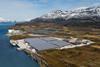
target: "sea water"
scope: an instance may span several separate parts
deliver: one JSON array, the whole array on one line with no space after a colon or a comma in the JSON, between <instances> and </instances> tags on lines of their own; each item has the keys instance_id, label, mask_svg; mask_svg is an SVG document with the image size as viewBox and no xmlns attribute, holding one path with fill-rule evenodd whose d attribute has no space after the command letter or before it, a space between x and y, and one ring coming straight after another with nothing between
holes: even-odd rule
<instances>
[{"instance_id":1,"label":"sea water","mask_svg":"<svg viewBox=\"0 0 100 67\"><path fill-rule=\"evenodd\" d=\"M32 58L28 56L22 51L15 50L17 49L11 46L9 37L5 35L8 31L9 26L12 26L12 24L0 24L0 67L39 67L39 65L37 64L38 63L33 60L32 59Z\"/></svg>"}]
</instances>

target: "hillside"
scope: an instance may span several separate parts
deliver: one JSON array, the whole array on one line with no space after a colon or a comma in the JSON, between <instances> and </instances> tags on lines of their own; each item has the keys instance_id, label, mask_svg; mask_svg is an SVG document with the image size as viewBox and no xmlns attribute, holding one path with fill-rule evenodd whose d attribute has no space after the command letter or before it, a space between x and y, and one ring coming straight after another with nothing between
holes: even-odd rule
<instances>
[{"instance_id":1,"label":"hillside","mask_svg":"<svg viewBox=\"0 0 100 67\"><path fill-rule=\"evenodd\" d=\"M93 6L93 7L79 8L73 10L67 11L58 10L54 11L51 12L36 18L31 20L30 22L32 23L36 23L34 22L38 23L41 22L39 23L43 22L41 23L54 23L61 24L67 26L89 26L96 27L100 27L100 6Z\"/></svg>"},{"instance_id":2,"label":"hillside","mask_svg":"<svg viewBox=\"0 0 100 67\"><path fill-rule=\"evenodd\" d=\"M40 34L44 35L44 34L48 36L57 37L69 38L70 37L76 37L82 39L88 39L94 41L92 42L96 42L94 44L87 46L76 48L69 49L59 50L47 50L39 52L40 56L41 54L42 56L47 62L49 66L50 67L82 67L80 66L87 67L99 67L100 65L100 59L99 55L100 57L99 51L100 53L100 29L93 28L89 27L67 27L62 25L62 26L60 25L48 23L43 23L39 24L30 24L32 25L28 24L30 25L25 24L17 25L14 27L12 28L22 30L27 32L30 33ZM14 37L14 39L19 37L20 39L21 37L24 38L28 37L25 35L24 36L22 35L20 36L12 36L13 39ZM44 32L45 30L46 32L46 33ZM39 31L41 32L36 32Z\"/></svg>"},{"instance_id":3,"label":"hillside","mask_svg":"<svg viewBox=\"0 0 100 67\"><path fill-rule=\"evenodd\" d=\"M76 48L67 49L59 50L54 49L49 50L41 51L38 53L45 59L49 66L50 67L100 67L100 53L99 55L100 49L100 7L98 6L94 7L91 7L81 8L70 11L66 11L64 12L60 10L54 11L50 13L46 14L42 16L25 23L21 23L17 24L13 27L10 29L15 29L25 31L27 35L29 33L34 34L47 35L45 36L55 37L68 38L73 37L81 39L87 39L92 41L96 43L87 46ZM25 35L17 35L10 37L13 39L27 38L31 38L29 36Z\"/></svg>"}]
</instances>

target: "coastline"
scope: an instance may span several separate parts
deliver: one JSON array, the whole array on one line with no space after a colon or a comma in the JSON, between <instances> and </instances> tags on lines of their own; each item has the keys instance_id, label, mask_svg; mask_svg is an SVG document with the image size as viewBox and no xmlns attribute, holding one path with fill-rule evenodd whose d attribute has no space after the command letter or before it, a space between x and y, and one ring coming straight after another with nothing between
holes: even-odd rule
<instances>
[{"instance_id":1,"label":"coastline","mask_svg":"<svg viewBox=\"0 0 100 67\"><path fill-rule=\"evenodd\" d=\"M10 42L12 44L12 46L16 46L17 45L18 47L17 50L21 50L21 51L24 51L26 54L29 55L30 57L32 57L33 60L37 61L37 63L40 65L40 67L48 67L48 64L46 60L43 57L41 54L38 53L38 51L37 52L35 48L31 48L32 46L29 43L26 43L26 42L22 42L26 40L22 39L21 40L10 40ZM87 43L87 44L79 44L79 45L77 44L77 45L68 45L64 47L61 47L61 48L57 48L57 50L61 51L60 50L63 50L63 49L75 48L75 47L82 47L82 46L87 46L90 45L91 43L94 43L91 40L90 43ZM57 39L61 40L62 39L56 38ZM18 42L20 42L18 43ZM31 48L31 49L30 48ZM56 48L55 49L56 49Z\"/></svg>"},{"instance_id":2,"label":"coastline","mask_svg":"<svg viewBox=\"0 0 100 67\"><path fill-rule=\"evenodd\" d=\"M33 52L29 50L23 49L24 52L29 55L30 57L32 57L32 59L36 60L37 62L40 65L40 67L48 67L50 63L50 62L48 62L47 58L45 58L45 56L43 54L41 54L41 52L39 54L37 52L33 50ZM73 49L77 47L84 47L84 46L87 46L90 45L91 43L95 43L92 41L87 39L84 39L80 41L80 39L77 38L71 38L71 39L69 39L70 40L70 43L75 44L75 45L70 45L69 46L68 45L61 48L60 48L60 50L57 49L59 52L60 50L62 51L63 49L73 48ZM78 43L74 43L74 41L77 41L77 40L82 43L83 42L84 43L85 40L85 44L78 44ZM59 38L55 38L59 40L63 40ZM41 38L40 35L39 38ZM23 40L24 38L22 39L21 40ZM20 40L19 38L18 40ZM13 46L15 46L15 44ZM13 39L10 39L13 40ZM41 56L41 55L43 55ZM42 57L42 56L44 56ZM23 34L24 35L24 34ZM37 38L37 37L36 37ZM34 38L33 38L34 39ZM17 41L17 40L16 41ZM68 41L68 40L67 41ZM29 45L29 44L28 44ZM55 51L55 50L54 50ZM41 55L40 55L41 54ZM43 58L44 57L44 58ZM45 58L45 59L44 58ZM46 60L45 60L46 59Z\"/></svg>"},{"instance_id":3,"label":"coastline","mask_svg":"<svg viewBox=\"0 0 100 67\"><path fill-rule=\"evenodd\" d=\"M0 27L0 45L1 43L0 47L1 51L0 52L0 61L1 59L0 63L0 67L29 67L27 66L31 67L35 67L33 66L38 67L40 66L34 61L27 56L24 52L20 52L15 49L16 48L13 49L9 41L10 41L10 40L9 36L5 35L8 33L8 28L11 27L10 24L8 25L4 25Z\"/></svg>"},{"instance_id":4,"label":"coastline","mask_svg":"<svg viewBox=\"0 0 100 67\"><path fill-rule=\"evenodd\" d=\"M24 49L20 48L20 49L17 48L18 52L20 50L23 51L34 60L41 66L39 67L48 67L48 63L44 60L42 56L36 52L29 49ZM11 44L14 48L17 44L11 42L11 39L10 42Z\"/></svg>"}]
</instances>

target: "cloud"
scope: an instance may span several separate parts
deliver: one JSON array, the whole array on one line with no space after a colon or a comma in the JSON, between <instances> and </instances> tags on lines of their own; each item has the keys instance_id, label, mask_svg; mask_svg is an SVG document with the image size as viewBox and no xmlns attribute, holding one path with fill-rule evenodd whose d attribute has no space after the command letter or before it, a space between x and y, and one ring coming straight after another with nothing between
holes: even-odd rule
<instances>
[{"instance_id":1,"label":"cloud","mask_svg":"<svg viewBox=\"0 0 100 67\"><path fill-rule=\"evenodd\" d=\"M100 6L100 3L99 2L97 3L92 4L92 6Z\"/></svg>"},{"instance_id":2,"label":"cloud","mask_svg":"<svg viewBox=\"0 0 100 67\"><path fill-rule=\"evenodd\" d=\"M29 8L33 7L33 4L29 3L24 1L25 2L17 0L13 2L12 1L12 5L18 8Z\"/></svg>"},{"instance_id":3,"label":"cloud","mask_svg":"<svg viewBox=\"0 0 100 67\"><path fill-rule=\"evenodd\" d=\"M1 17L0 18L0 22L3 22L8 21L8 20Z\"/></svg>"},{"instance_id":4,"label":"cloud","mask_svg":"<svg viewBox=\"0 0 100 67\"><path fill-rule=\"evenodd\" d=\"M31 2L35 4L41 4L39 3L44 4L48 3L49 0L24 0L30 2Z\"/></svg>"},{"instance_id":5,"label":"cloud","mask_svg":"<svg viewBox=\"0 0 100 67\"><path fill-rule=\"evenodd\" d=\"M43 3L48 3L48 0L42 0Z\"/></svg>"}]
</instances>

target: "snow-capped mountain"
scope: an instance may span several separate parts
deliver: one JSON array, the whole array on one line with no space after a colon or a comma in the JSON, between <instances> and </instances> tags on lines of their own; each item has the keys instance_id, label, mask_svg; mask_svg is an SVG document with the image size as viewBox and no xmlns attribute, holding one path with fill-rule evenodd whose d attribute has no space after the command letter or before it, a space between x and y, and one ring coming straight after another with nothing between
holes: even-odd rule
<instances>
[{"instance_id":1,"label":"snow-capped mountain","mask_svg":"<svg viewBox=\"0 0 100 67\"><path fill-rule=\"evenodd\" d=\"M89 25L87 23L94 25L94 22L96 24L100 24L100 6L94 6L92 7L83 7L75 9L69 11L65 11L59 10L53 11L44 15L42 15L42 16L35 19L31 20L31 22L35 22L33 21L38 22L53 22L54 24L54 22L63 24L68 25L72 25L76 24L74 25L78 24L76 25L80 24L78 25L83 24Z\"/></svg>"},{"instance_id":2,"label":"snow-capped mountain","mask_svg":"<svg viewBox=\"0 0 100 67\"><path fill-rule=\"evenodd\" d=\"M48 19L52 19L64 17L68 14L67 11L63 12L62 10L55 10L57 11L53 11L40 17L41 18Z\"/></svg>"},{"instance_id":3,"label":"snow-capped mountain","mask_svg":"<svg viewBox=\"0 0 100 67\"><path fill-rule=\"evenodd\" d=\"M84 17L88 16L86 17L92 16L100 16L100 6L95 6L97 7L92 7L78 8L71 11L65 11L59 10L53 11L38 18L49 19L62 18L63 18L67 20L71 18Z\"/></svg>"},{"instance_id":4,"label":"snow-capped mountain","mask_svg":"<svg viewBox=\"0 0 100 67\"><path fill-rule=\"evenodd\" d=\"M0 22L4 22L8 20L3 19L5 18L0 17Z\"/></svg>"}]
</instances>

